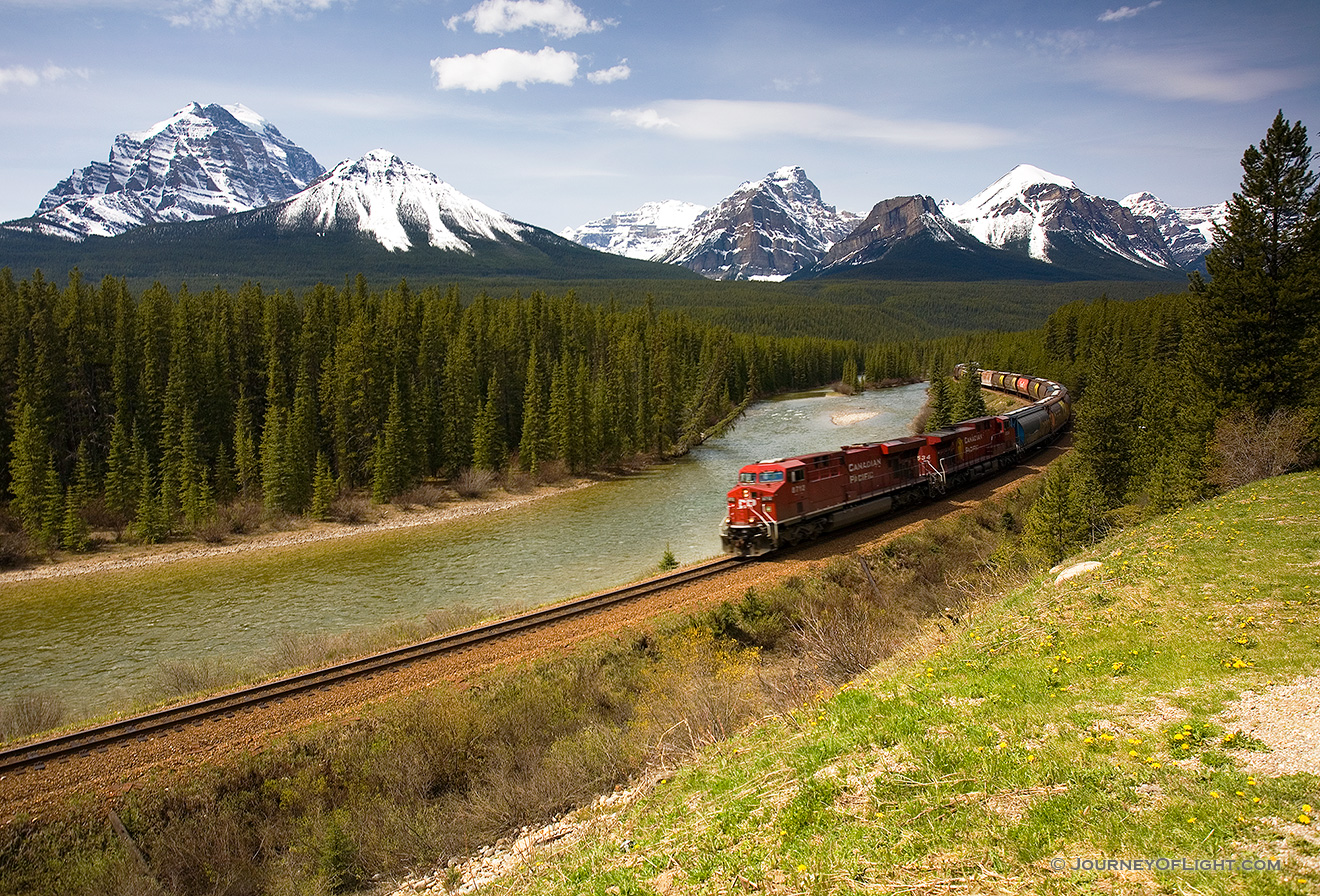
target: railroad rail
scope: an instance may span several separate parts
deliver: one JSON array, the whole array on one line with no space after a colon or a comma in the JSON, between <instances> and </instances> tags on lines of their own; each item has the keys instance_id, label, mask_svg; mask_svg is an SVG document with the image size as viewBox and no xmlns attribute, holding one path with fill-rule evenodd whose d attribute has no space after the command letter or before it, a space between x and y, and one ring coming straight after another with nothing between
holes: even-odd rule
<instances>
[{"instance_id":1,"label":"railroad rail","mask_svg":"<svg viewBox=\"0 0 1320 896\"><path fill-rule=\"evenodd\" d=\"M570 600L371 655L178 705L0 750L0 775L43 769L48 762L105 751L114 744L148 739L220 716L229 716L311 691L322 689L351 679L369 677L380 672L585 613L661 590L705 578L746 562L745 558L725 557L615 589Z\"/></svg>"}]
</instances>

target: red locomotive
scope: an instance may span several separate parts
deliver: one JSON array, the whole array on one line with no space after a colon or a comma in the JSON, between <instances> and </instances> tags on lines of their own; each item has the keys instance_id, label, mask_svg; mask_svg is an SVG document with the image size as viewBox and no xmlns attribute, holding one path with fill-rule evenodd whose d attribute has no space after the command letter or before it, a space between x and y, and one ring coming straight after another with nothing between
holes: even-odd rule
<instances>
[{"instance_id":1,"label":"red locomotive","mask_svg":"<svg viewBox=\"0 0 1320 896\"><path fill-rule=\"evenodd\" d=\"M836 450L750 464L740 470L738 484L728 494L728 512L720 531L725 552L753 556L813 538L824 532L923 501L1017 463L1026 454L1054 439L1067 423L1072 409L1066 388L1056 382L1009 373L985 370L978 372L983 386L1033 399L1033 404L1001 415L981 417L957 423L945 430L890 440L845 446ZM966 371L961 364L954 372L960 378Z\"/></svg>"}]
</instances>

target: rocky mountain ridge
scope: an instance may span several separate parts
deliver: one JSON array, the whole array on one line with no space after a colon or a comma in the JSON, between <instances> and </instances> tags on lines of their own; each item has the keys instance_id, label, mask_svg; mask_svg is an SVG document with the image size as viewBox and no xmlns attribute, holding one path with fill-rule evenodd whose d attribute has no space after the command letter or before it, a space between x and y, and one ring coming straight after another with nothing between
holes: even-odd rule
<instances>
[{"instance_id":1,"label":"rocky mountain ridge","mask_svg":"<svg viewBox=\"0 0 1320 896\"><path fill-rule=\"evenodd\" d=\"M677 239L689 230L698 216L706 210L705 206L673 199L646 203L634 211L616 213L587 223L575 228L560 230L560 236L588 247L637 259L648 260L663 255L671 249Z\"/></svg>"},{"instance_id":2,"label":"rocky mountain ridge","mask_svg":"<svg viewBox=\"0 0 1320 896\"><path fill-rule=\"evenodd\" d=\"M712 279L727 280L742 279L781 280L815 263L836 241L851 232L860 218L851 212L842 212L823 202L818 188L799 166L785 166L759 180L745 182L717 205L701 214L668 251L653 260L681 265Z\"/></svg>"},{"instance_id":3,"label":"rocky mountain ridge","mask_svg":"<svg viewBox=\"0 0 1320 896\"><path fill-rule=\"evenodd\" d=\"M5 226L77 241L92 236L113 236L144 225L192 221L263 207L292 196L325 172L312 155L282 135L274 125L243 105L203 105L194 102L144 131L119 134L114 141L107 162L94 162L74 171L46 194L32 217Z\"/></svg>"},{"instance_id":4,"label":"rocky mountain ridge","mask_svg":"<svg viewBox=\"0 0 1320 896\"><path fill-rule=\"evenodd\" d=\"M691 270L711 279L779 279L838 275L921 276L1172 277L1199 266L1227 206L1175 210L1150 193L1134 193L1120 202L1083 193L1071 180L1021 164L965 203L936 202L927 196L896 197L879 202L864 219L828 204L800 166L785 166L760 179L745 182L711 209L676 200L651 203L562 232L573 243L634 259L651 259ZM75 242L119 235L148 226L171 226L267 209L257 220L274 232L348 233L369 239L393 254L421 248L472 253L475 247L518 242L532 228L463 195L431 173L378 149L327 174L314 158L247 107L192 104L144 131L118 135L107 160L73 171L46 195L32 217L0 225L0 232ZM233 225L252 234L251 222Z\"/></svg>"}]
</instances>

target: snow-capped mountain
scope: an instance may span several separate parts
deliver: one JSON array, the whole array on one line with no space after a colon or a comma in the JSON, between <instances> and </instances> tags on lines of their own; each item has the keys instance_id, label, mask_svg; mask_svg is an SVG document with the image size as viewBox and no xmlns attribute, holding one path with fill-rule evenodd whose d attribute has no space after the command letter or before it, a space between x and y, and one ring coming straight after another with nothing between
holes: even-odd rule
<instances>
[{"instance_id":1,"label":"snow-capped mountain","mask_svg":"<svg viewBox=\"0 0 1320 896\"><path fill-rule=\"evenodd\" d=\"M964 204L944 204L942 212L986 245L1017 251L1030 257L1066 267L1088 269L1100 261L1117 260L1152 269L1179 269L1178 263L1153 220L1139 215L1115 201L1085 194L1070 180L1029 165L1019 165Z\"/></svg>"},{"instance_id":2,"label":"snow-capped mountain","mask_svg":"<svg viewBox=\"0 0 1320 896\"><path fill-rule=\"evenodd\" d=\"M819 260L835 241L849 234L858 221L858 215L840 211L822 201L819 190L801 168L788 165L759 180L746 182L714 207L702 213L668 251L654 260L682 265L709 278L722 280L745 279L781 280Z\"/></svg>"},{"instance_id":3,"label":"snow-capped mountain","mask_svg":"<svg viewBox=\"0 0 1320 896\"><path fill-rule=\"evenodd\" d=\"M159 281L236 286L249 280L301 289L358 272L379 283L405 278L424 283L469 277L514 276L542 279L700 279L693 271L591 250L543 229L517 221L459 192L431 173L384 150L375 150L359 160L343 162L291 198L263 207L199 220L137 227L114 236L72 241L25 228L0 227L0 268L78 270L91 280L108 275L143 284Z\"/></svg>"},{"instance_id":4,"label":"snow-capped mountain","mask_svg":"<svg viewBox=\"0 0 1320 896\"><path fill-rule=\"evenodd\" d=\"M652 259L669 251L679 237L690 228L696 219L707 208L697 204L673 199L646 203L632 212L622 212L561 231L560 235L587 247L639 259Z\"/></svg>"},{"instance_id":5,"label":"snow-capped mountain","mask_svg":"<svg viewBox=\"0 0 1320 896\"><path fill-rule=\"evenodd\" d=\"M345 231L368 235L391 252L411 249L415 236L434 248L472 253L472 240L500 241L505 239L519 241L530 228L459 192L432 173L379 148L356 161L344 161L306 189L275 207L280 231L311 229L320 234Z\"/></svg>"},{"instance_id":6,"label":"snow-capped mountain","mask_svg":"<svg viewBox=\"0 0 1320 896\"><path fill-rule=\"evenodd\" d=\"M935 200L928 196L902 196L878 202L865 219L846 237L835 243L818 263L795 274L793 280L829 277L863 279L947 280L1018 279L1062 279L1061 273L1048 264L1016 253L986 245L943 214Z\"/></svg>"},{"instance_id":7,"label":"snow-capped mountain","mask_svg":"<svg viewBox=\"0 0 1320 896\"><path fill-rule=\"evenodd\" d=\"M1144 215L1153 219L1167 243L1174 258L1181 267L1189 269L1199 265L1207 252L1215 243L1215 225L1223 226L1227 223L1228 207L1227 201L1211 206L1188 208L1174 208L1149 192L1138 192L1126 197L1119 202L1137 215Z\"/></svg>"},{"instance_id":8,"label":"snow-capped mountain","mask_svg":"<svg viewBox=\"0 0 1320 896\"><path fill-rule=\"evenodd\" d=\"M193 103L144 131L120 134L113 143L107 162L94 162L73 172L46 194L33 216L5 226L77 241L90 236L113 236L150 223L193 221L262 207L296 194L325 171L312 155L282 135L271 123L243 105L222 106Z\"/></svg>"}]
</instances>

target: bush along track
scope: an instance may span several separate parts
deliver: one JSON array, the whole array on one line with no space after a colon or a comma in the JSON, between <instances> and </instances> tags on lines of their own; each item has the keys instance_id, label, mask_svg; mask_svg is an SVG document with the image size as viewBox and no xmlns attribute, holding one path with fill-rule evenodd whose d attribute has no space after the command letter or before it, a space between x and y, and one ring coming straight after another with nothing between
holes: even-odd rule
<instances>
[{"instance_id":1,"label":"bush along track","mask_svg":"<svg viewBox=\"0 0 1320 896\"><path fill-rule=\"evenodd\" d=\"M534 853L489 892L737 892L1072 893L1077 892L1320 893L1320 668L1320 474L1306 473L1260 482L1103 541L1071 562L1099 562L1081 575L1045 575L1000 598L987 599L946 634L935 631L810 708L763 723L709 749L696 764L648 786L633 805L569 843Z\"/></svg>"}]
</instances>

